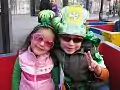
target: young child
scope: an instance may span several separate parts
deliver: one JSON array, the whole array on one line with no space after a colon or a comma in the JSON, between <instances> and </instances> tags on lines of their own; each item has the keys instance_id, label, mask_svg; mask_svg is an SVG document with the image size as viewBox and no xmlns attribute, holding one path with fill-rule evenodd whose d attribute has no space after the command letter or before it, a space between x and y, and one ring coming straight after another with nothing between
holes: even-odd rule
<instances>
[{"instance_id":1,"label":"young child","mask_svg":"<svg viewBox=\"0 0 120 90\"><path fill-rule=\"evenodd\" d=\"M24 44L22 49L19 52L18 58L17 59L15 63L13 74L12 89L13 90L54 90L54 84L51 75L51 71L54 65L52 60L50 56L50 50L53 48L54 44L55 34L56 36L57 31L55 31L54 27L57 27L52 24L55 24L50 22L54 22L55 19L52 18L56 15L55 14L53 11L48 10L44 10L40 12L39 17L40 20L38 21L40 22L28 36Z\"/></svg>"},{"instance_id":2,"label":"young child","mask_svg":"<svg viewBox=\"0 0 120 90\"><path fill-rule=\"evenodd\" d=\"M61 12L62 14L62 21L64 26L63 28L59 33L59 43L61 44L53 49L53 53L51 53L52 59L54 60L55 66L53 70L52 70L55 84L56 88L57 86L61 87L63 83L65 87L61 89L64 90L109 90L108 86L105 83L109 76L109 72L104 63L103 59L99 53L96 48L98 45L100 41L99 39L95 37L93 33L91 31L87 31L86 23L86 19L87 19L89 15L88 11L80 6L74 5L72 6L67 6L63 8ZM54 89L57 90L59 89ZM57 74L58 72L58 76Z\"/></svg>"}]
</instances>

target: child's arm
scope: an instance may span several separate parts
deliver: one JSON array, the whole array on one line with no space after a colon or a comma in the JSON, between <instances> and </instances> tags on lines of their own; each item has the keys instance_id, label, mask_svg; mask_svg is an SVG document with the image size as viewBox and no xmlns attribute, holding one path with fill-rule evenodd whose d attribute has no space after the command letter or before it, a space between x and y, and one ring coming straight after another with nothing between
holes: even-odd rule
<instances>
[{"instance_id":1,"label":"child's arm","mask_svg":"<svg viewBox=\"0 0 120 90\"><path fill-rule=\"evenodd\" d=\"M90 51L91 51L91 54L94 61L95 59L95 62L97 62L99 66L100 67L96 67L95 72L95 77L99 78L100 79L105 81L108 80L109 76L109 72L104 63L104 61L102 57L99 53L97 49L96 48L98 47L92 47ZM100 69L97 69L98 68Z\"/></svg>"},{"instance_id":2,"label":"child's arm","mask_svg":"<svg viewBox=\"0 0 120 90\"><path fill-rule=\"evenodd\" d=\"M55 85L55 90L59 90L59 86L60 80L59 82L60 78L60 76L59 78L60 74L59 67L54 67L52 71L52 78Z\"/></svg>"},{"instance_id":3,"label":"child's arm","mask_svg":"<svg viewBox=\"0 0 120 90\"><path fill-rule=\"evenodd\" d=\"M15 63L13 72L12 81L12 90L19 90L20 79L21 75L21 68L20 70L19 60L17 59Z\"/></svg>"}]
</instances>

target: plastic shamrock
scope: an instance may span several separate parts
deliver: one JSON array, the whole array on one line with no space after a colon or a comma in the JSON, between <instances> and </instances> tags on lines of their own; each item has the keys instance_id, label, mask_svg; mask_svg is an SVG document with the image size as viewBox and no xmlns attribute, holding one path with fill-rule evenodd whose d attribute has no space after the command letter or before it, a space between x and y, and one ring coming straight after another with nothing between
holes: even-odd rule
<instances>
[{"instance_id":1,"label":"plastic shamrock","mask_svg":"<svg viewBox=\"0 0 120 90\"><path fill-rule=\"evenodd\" d=\"M94 33L91 31L87 31L87 33L85 39L91 40L95 46L98 46L100 42L100 39L95 37Z\"/></svg>"},{"instance_id":2,"label":"plastic shamrock","mask_svg":"<svg viewBox=\"0 0 120 90\"><path fill-rule=\"evenodd\" d=\"M94 53L93 59L97 61L99 65L100 64L101 64L103 60L102 54L101 56L99 52L96 53Z\"/></svg>"},{"instance_id":3,"label":"plastic shamrock","mask_svg":"<svg viewBox=\"0 0 120 90\"><path fill-rule=\"evenodd\" d=\"M86 39L88 39L92 40L94 36L94 33L92 31L88 31L86 35Z\"/></svg>"}]
</instances>

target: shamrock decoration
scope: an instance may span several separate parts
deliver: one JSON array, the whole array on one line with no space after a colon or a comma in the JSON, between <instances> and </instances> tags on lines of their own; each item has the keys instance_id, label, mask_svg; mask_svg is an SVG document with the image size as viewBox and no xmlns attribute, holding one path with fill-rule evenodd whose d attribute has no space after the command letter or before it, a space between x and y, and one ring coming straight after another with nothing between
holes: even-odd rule
<instances>
[{"instance_id":1,"label":"shamrock decoration","mask_svg":"<svg viewBox=\"0 0 120 90\"><path fill-rule=\"evenodd\" d=\"M38 18L38 22L44 25L50 25L51 23L52 18L56 15L55 14L53 11L49 10L44 10L40 12L39 11Z\"/></svg>"},{"instance_id":2,"label":"shamrock decoration","mask_svg":"<svg viewBox=\"0 0 120 90\"><path fill-rule=\"evenodd\" d=\"M97 61L99 63L97 64L101 64L103 59L102 54L101 56L99 52L95 53L94 54L93 59Z\"/></svg>"},{"instance_id":3,"label":"shamrock decoration","mask_svg":"<svg viewBox=\"0 0 120 90\"><path fill-rule=\"evenodd\" d=\"M95 37L94 33L92 31L88 31L86 35L85 39L91 40L95 46L98 46L99 42L100 44L100 39Z\"/></svg>"}]
</instances>

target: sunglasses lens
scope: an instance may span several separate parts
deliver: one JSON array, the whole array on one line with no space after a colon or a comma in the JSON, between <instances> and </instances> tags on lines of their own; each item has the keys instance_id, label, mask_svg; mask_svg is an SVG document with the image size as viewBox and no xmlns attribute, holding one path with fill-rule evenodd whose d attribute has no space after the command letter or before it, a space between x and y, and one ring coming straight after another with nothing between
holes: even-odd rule
<instances>
[{"instance_id":1,"label":"sunglasses lens","mask_svg":"<svg viewBox=\"0 0 120 90\"><path fill-rule=\"evenodd\" d=\"M45 46L49 47L53 47L54 46L54 42L46 40L44 40L44 37L42 35L38 34L33 34L33 39L38 42L41 43L43 41Z\"/></svg>"},{"instance_id":2,"label":"sunglasses lens","mask_svg":"<svg viewBox=\"0 0 120 90\"><path fill-rule=\"evenodd\" d=\"M73 38L73 42L76 43L82 42L82 39L80 38Z\"/></svg>"},{"instance_id":3,"label":"sunglasses lens","mask_svg":"<svg viewBox=\"0 0 120 90\"><path fill-rule=\"evenodd\" d=\"M45 41L45 45L48 47L53 47L54 45L54 43L49 41Z\"/></svg>"},{"instance_id":4,"label":"sunglasses lens","mask_svg":"<svg viewBox=\"0 0 120 90\"><path fill-rule=\"evenodd\" d=\"M70 42L72 39L74 43L78 43L82 41L84 39L77 37L70 37L65 35L64 37L64 35L60 37L65 41L68 42Z\"/></svg>"},{"instance_id":5,"label":"sunglasses lens","mask_svg":"<svg viewBox=\"0 0 120 90\"><path fill-rule=\"evenodd\" d=\"M38 34L34 34L33 37L33 39L39 42L43 41L43 37L42 36Z\"/></svg>"},{"instance_id":6,"label":"sunglasses lens","mask_svg":"<svg viewBox=\"0 0 120 90\"><path fill-rule=\"evenodd\" d=\"M69 42L71 39L71 37L65 36L61 36L61 37L64 41Z\"/></svg>"}]
</instances>

